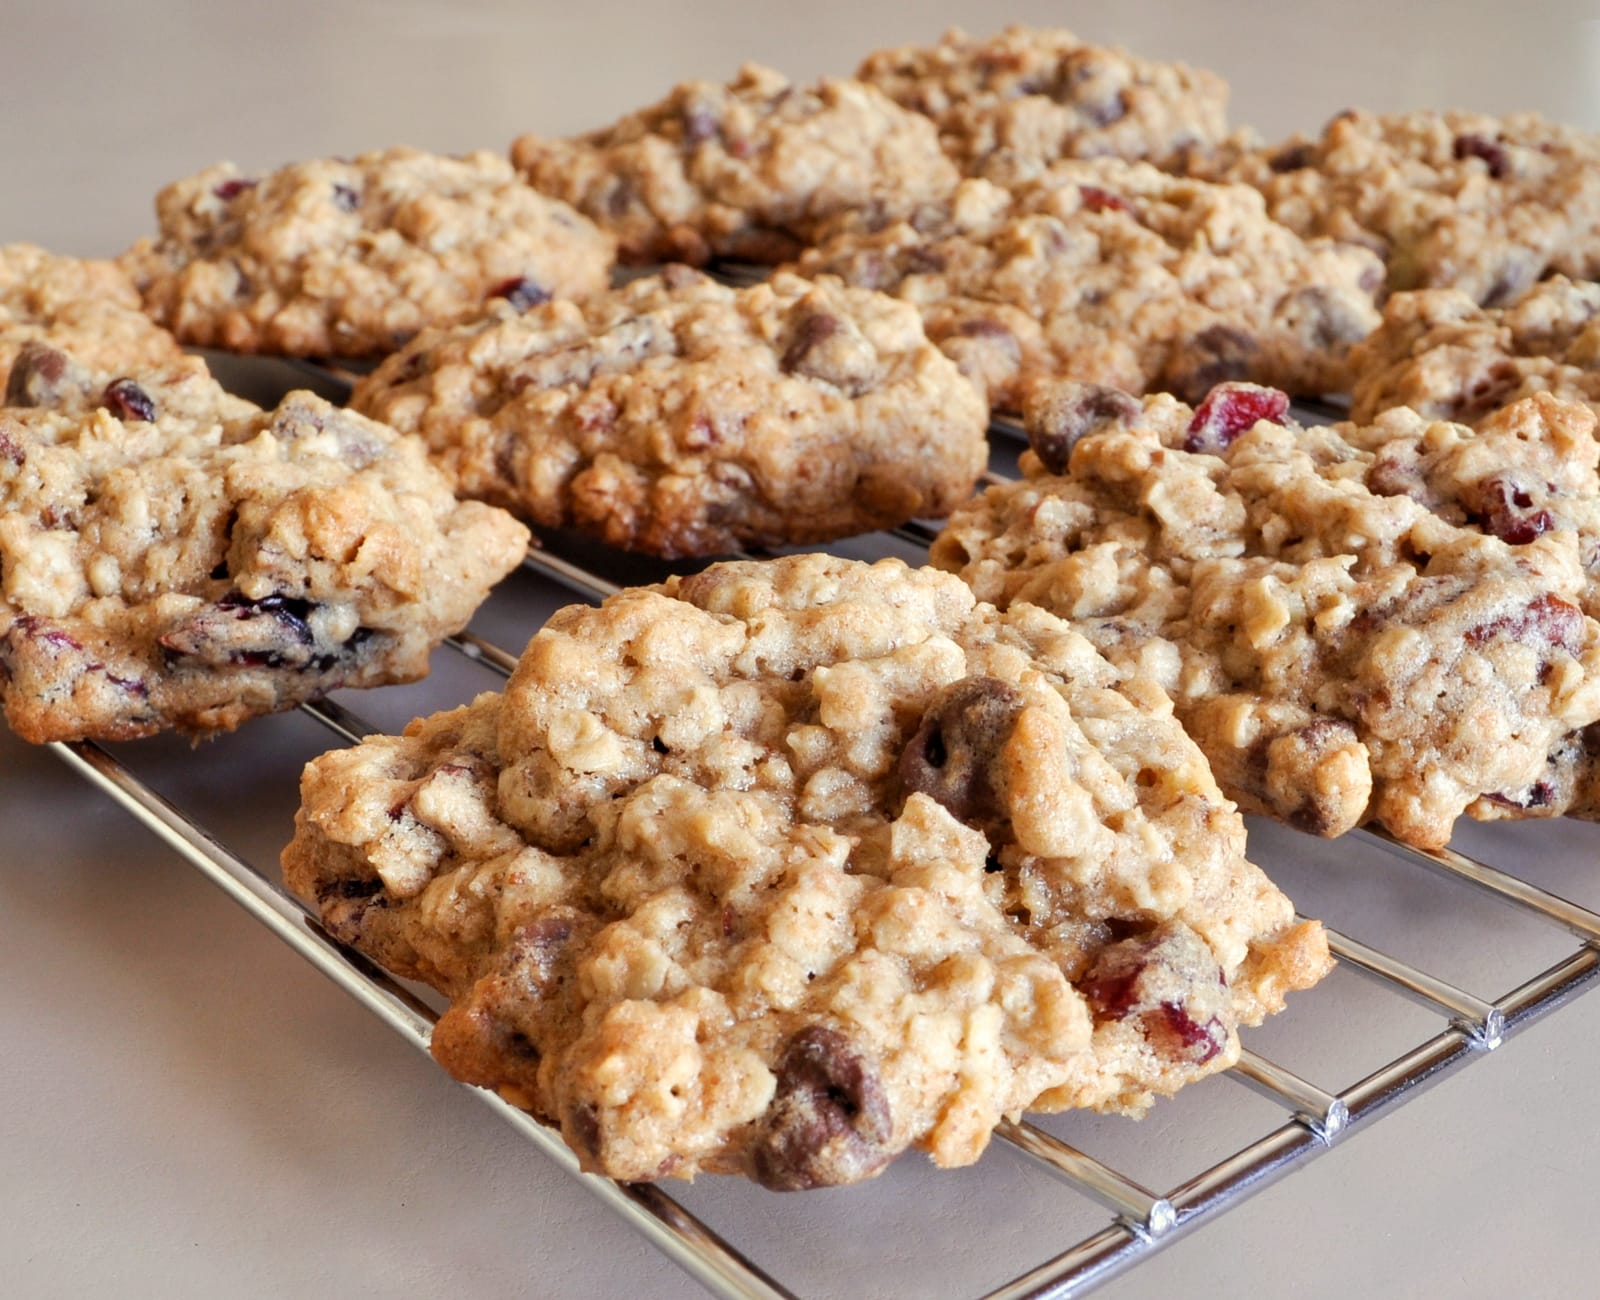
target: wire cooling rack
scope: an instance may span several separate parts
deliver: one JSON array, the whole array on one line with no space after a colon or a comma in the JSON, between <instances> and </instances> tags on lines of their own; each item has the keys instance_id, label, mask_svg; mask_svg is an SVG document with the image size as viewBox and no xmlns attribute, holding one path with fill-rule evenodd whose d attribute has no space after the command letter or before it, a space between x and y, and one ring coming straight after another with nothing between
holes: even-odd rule
<instances>
[{"instance_id":1,"label":"wire cooling rack","mask_svg":"<svg viewBox=\"0 0 1600 1300\"><path fill-rule=\"evenodd\" d=\"M1513 986L1489 1000L1392 953L1380 941L1330 929L1330 943L1343 969L1369 979L1391 1015L1397 998L1422 1008L1421 1028L1400 1051L1350 1084L1315 1080L1248 1046L1225 1079L1266 1099L1274 1107L1263 1131L1183 1178L1158 1184L1064 1140L1056 1122L1003 1123L996 1137L1019 1161L1106 1213L1086 1236L1054 1235L1053 1223L1073 1220L1041 1202L1043 1256L1000 1284L977 1291L993 1300L1079 1296L1341 1142L1426 1086L1501 1047L1515 1033L1593 984L1600 971L1600 916L1519 876L1455 851L1421 852L1364 830L1341 842L1341 856L1394 857L1396 870L1416 869L1430 907L1449 918L1473 891L1523 918L1560 957L1516 966ZM137 747L81 743L52 746L62 761L143 823L277 935L419 1051L426 1053L437 1013L426 999L331 939L298 902L278 885L275 864L253 864L138 773ZM620 1184L582 1172L558 1135L486 1090L468 1090L713 1293L725 1297L784 1297L798 1295L661 1186ZM524 561L525 579L546 603L556 596L598 601L638 575L638 565L575 538L549 538ZM516 656L471 630L449 641L447 651L491 684L511 672ZM301 710L343 744L379 729L343 703L324 699ZM1275 875L1282 860L1321 843L1278 828L1252 832L1252 855ZM853 544L855 554L899 553L915 560L932 536L926 528L914 525ZM1013 463L1016 430L1000 425L996 464ZM1302 993L1279 1020L1317 1014L1315 997ZM1018 1197L1007 1212L1025 1214L1037 1198ZM840 1194L870 1198L877 1183Z\"/></svg>"}]
</instances>

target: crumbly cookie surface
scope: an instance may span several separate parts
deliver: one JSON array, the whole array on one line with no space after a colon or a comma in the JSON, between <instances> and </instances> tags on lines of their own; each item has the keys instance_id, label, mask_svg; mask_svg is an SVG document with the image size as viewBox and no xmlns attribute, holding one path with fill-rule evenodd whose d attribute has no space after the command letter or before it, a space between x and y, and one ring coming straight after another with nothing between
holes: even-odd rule
<instances>
[{"instance_id":1,"label":"crumbly cookie surface","mask_svg":"<svg viewBox=\"0 0 1600 1300\"><path fill-rule=\"evenodd\" d=\"M137 290L119 266L111 261L57 256L29 243L0 246L0 376L11 375L17 355L30 344L50 344L71 354L80 370L37 382L50 382L59 387L98 388L120 375L167 365L182 355L176 340L144 315ZM8 405L27 394L19 392L4 399Z\"/></svg>"},{"instance_id":2,"label":"crumbly cookie surface","mask_svg":"<svg viewBox=\"0 0 1600 1300\"><path fill-rule=\"evenodd\" d=\"M181 356L173 365L117 381L97 400L32 382L27 405L0 408L0 693L9 725L28 741L133 738L171 727L197 734L231 729L247 718L336 690L424 676L431 645L463 626L477 604L522 555L527 531L504 513L477 503L458 504L418 448L380 425L299 392L268 413L222 393L198 360ZM29 364L71 372L78 363L57 350L38 349Z\"/></svg>"},{"instance_id":3,"label":"crumbly cookie surface","mask_svg":"<svg viewBox=\"0 0 1600 1300\"><path fill-rule=\"evenodd\" d=\"M1116 386L1134 392L1167 390L1197 401L1218 381L1249 378L1306 395L1343 390L1347 347L1378 324L1374 295L1382 280L1381 265L1368 250L1300 237L1267 217L1259 194L1250 188L1174 178L1142 163L1098 159L1058 163L1033 181L1008 191L981 180L965 181L949 205L879 229L858 220L797 261L800 274L828 273L905 298L922 310L929 333L1004 410L1017 411L1029 376L1044 374Z\"/></svg>"},{"instance_id":4,"label":"crumbly cookie surface","mask_svg":"<svg viewBox=\"0 0 1600 1300\"><path fill-rule=\"evenodd\" d=\"M1301 233L1365 243L1386 259L1389 289L1456 288L1481 304L1506 305L1551 270L1587 280L1600 274L1600 146L1593 137L1526 112L1501 118L1462 112L1418 112L1387 115L1353 111L1336 116L1317 139L1299 136L1274 147L1224 151L1223 174L1261 188L1273 216Z\"/></svg>"},{"instance_id":5,"label":"crumbly cookie surface","mask_svg":"<svg viewBox=\"0 0 1600 1300\"><path fill-rule=\"evenodd\" d=\"M432 1041L445 1067L558 1125L587 1168L625 1179L740 1172L781 1190L858 1181L915 1145L946 1167L976 1160L999 1118L1031 1106L1142 1110L1153 1098L1234 1061L1239 1023L1253 1023L1328 969L1325 939L1243 856L1243 827L1151 682L1121 676L1064 622L1028 606L999 615L947 574L812 555L726 565L557 614L531 642L507 691L308 766L285 877L337 937L452 997Z\"/></svg>"},{"instance_id":6,"label":"crumbly cookie surface","mask_svg":"<svg viewBox=\"0 0 1600 1300\"><path fill-rule=\"evenodd\" d=\"M1024 179L1062 159L1111 155L1160 163L1221 141L1226 130L1227 83L1211 72L1137 58L1122 49L1087 44L1065 29L1037 29L1014 25L983 39L952 28L933 46L906 46L872 53L856 74L902 105L933 118L945 148L967 174L1008 181Z\"/></svg>"},{"instance_id":7,"label":"crumbly cookie surface","mask_svg":"<svg viewBox=\"0 0 1600 1300\"><path fill-rule=\"evenodd\" d=\"M1593 568L1597 446L1589 410L1545 396L1505 409L1478 432L1394 409L1370 426L1296 427L1283 394L1249 385L1223 385L1195 412L1162 395L1141 403L1111 390L1059 383L1031 394L1025 476L959 510L932 549L933 563L959 572L986 601L1036 603L1072 619L1117 664L1150 672L1173 694L1179 718L1207 755L1224 790L1245 807L1329 836L1372 818L1413 844L1447 843L1455 817L1546 815L1586 804L1584 730L1600 713L1600 631Z\"/></svg>"},{"instance_id":8,"label":"crumbly cookie surface","mask_svg":"<svg viewBox=\"0 0 1600 1300\"><path fill-rule=\"evenodd\" d=\"M325 159L290 165L255 178L224 162L166 187L156 198L160 234L137 244L122 257L152 315L185 342L240 352L347 358L386 356L423 328L475 316L496 295L526 303L590 293L608 287L615 254L613 240L566 204L526 186L505 159L485 151L454 158L397 147L348 159Z\"/></svg>"},{"instance_id":9,"label":"crumbly cookie surface","mask_svg":"<svg viewBox=\"0 0 1600 1300\"><path fill-rule=\"evenodd\" d=\"M577 303L554 302L520 314L507 310L418 338L357 387L355 407L421 439L461 493L498 503L545 527L576 527L617 546L669 556L726 552L743 545L818 541L946 513L969 493L986 460L986 410L977 392L926 338L916 311L888 297L830 281L812 282L788 275L737 291L680 266Z\"/></svg>"},{"instance_id":10,"label":"crumbly cookie surface","mask_svg":"<svg viewBox=\"0 0 1600 1300\"><path fill-rule=\"evenodd\" d=\"M663 100L595 133L569 139L525 135L513 143L512 159L535 187L566 200L618 237L623 261L634 263L677 261L698 265L719 257L773 264L795 254L817 224L845 211L872 210L892 219L947 193L959 179L930 122L861 82L826 78L809 87L797 86L775 71L751 64L730 83L690 82L677 87Z\"/></svg>"},{"instance_id":11,"label":"crumbly cookie surface","mask_svg":"<svg viewBox=\"0 0 1600 1300\"><path fill-rule=\"evenodd\" d=\"M1600 285L1556 276L1541 282L1508 308L1481 307L1459 289L1420 290L1393 295L1385 305L1381 327L1352 351L1352 419L1364 423L1390 407L1408 406L1429 417L1475 425L1504 406L1542 391L1600 408Z\"/></svg>"}]
</instances>

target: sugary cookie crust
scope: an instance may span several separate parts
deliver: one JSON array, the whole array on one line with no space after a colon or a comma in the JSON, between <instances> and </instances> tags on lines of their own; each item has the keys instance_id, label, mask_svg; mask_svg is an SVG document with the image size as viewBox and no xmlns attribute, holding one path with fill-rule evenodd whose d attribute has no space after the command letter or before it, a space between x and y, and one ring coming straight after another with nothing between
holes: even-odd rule
<instances>
[{"instance_id":1,"label":"sugary cookie crust","mask_svg":"<svg viewBox=\"0 0 1600 1300\"><path fill-rule=\"evenodd\" d=\"M1505 305L1551 270L1586 279L1600 274L1600 146L1593 137L1527 112L1498 118L1473 113L1424 111L1385 115L1351 110L1332 119L1318 138L1298 136L1270 148L1234 149L1208 169L1261 188L1273 216L1306 236L1323 235L1366 244L1386 259L1390 290L1456 287L1480 304Z\"/></svg>"},{"instance_id":2,"label":"sugary cookie crust","mask_svg":"<svg viewBox=\"0 0 1600 1300\"><path fill-rule=\"evenodd\" d=\"M1060 163L1012 193L978 179L963 183L949 206L925 210L913 220L875 229L869 221L843 222L831 239L798 259L800 274L830 274L913 301L923 313L929 333L1004 410L1019 411L1025 382L1036 373L1112 385L1134 392L1165 389L1197 401L1217 381L1250 378L1305 395L1343 390L1345 352L1379 321L1373 298L1383 271L1364 248L1302 239L1267 218L1259 194L1245 186L1222 186L1168 176L1145 164L1097 159Z\"/></svg>"},{"instance_id":3,"label":"sugary cookie crust","mask_svg":"<svg viewBox=\"0 0 1600 1300\"><path fill-rule=\"evenodd\" d=\"M856 74L900 104L934 119L944 147L966 173L1006 181L1022 180L1063 159L1112 155L1161 163L1224 138L1228 85L1212 72L1137 58L1122 49L1086 44L1068 30L1011 26L985 39L974 38L958 28L947 31L935 46L905 46L872 53Z\"/></svg>"},{"instance_id":4,"label":"sugary cookie crust","mask_svg":"<svg viewBox=\"0 0 1600 1300\"><path fill-rule=\"evenodd\" d=\"M1593 414L1545 395L1502 411L1477 432L1396 409L1368 427L1297 428L1287 417L1284 395L1246 385L1223 385L1196 413L1163 395L1137 403L1123 394L1066 384L1040 386L1027 411L1035 451L1024 456L1025 479L993 490L956 513L932 549L933 563L961 574L982 598L1003 606L1027 600L1070 618L1119 666L1149 671L1173 694L1179 717L1206 753L1224 790L1244 806L1329 836L1371 818L1420 846L1444 845L1459 812L1487 819L1593 808L1584 729L1600 715L1600 601L1591 574L1600 550Z\"/></svg>"},{"instance_id":5,"label":"sugary cookie crust","mask_svg":"<svg viewBox=\"0 0 1600 1300\"><path fill-rule=\"evenodd\" d=\"M502 505L543 526L580 528L613 545L670 556L726 552L742 546L818 541L945 514L969 493L986 460L986 409L975 390L925 337L915 310L880 294L786 275L737 291L680 266L579 303L555 302L521 313L506 310L419 338L358 385L354 407L422 439L461 493Z\"/></svg>"},{"instance_id":6,"label":"sugary cookie crust","mask_svg":"<svg viewBox=\"0 0 1600 1300\"><path fill-rule=\"evenodd\" d=\"M123 258L152 315L185 342L240 352L347 358L386 356L423 328L473 317L496 295L522 303L587 294L608 287L616 253L612 239L567 205L522 183L506 159L484 151L454 158L397 147L348 159L326 159L288 165L258 178L242 175L232 163L221 163L166 187L156 198L160 234L135 245Z\"/></svg>"},{"instance_id":7,"label":"sugary cookie crust","mask_svg":"<svg viewBox=\"0 0 1600 1300\"><path fill-rule=\"evenodd\" d=\"M623 261L639 264L676 261L699 265L718 257L774 264L797 253L816 224L843 212L871 210L890 220L944 195L955 185L959 173L941 151L934 126L862 82L830 78L802 88L771 69L749 64L728 84L694 81L677 86L664 100L599 131L567 140L526 135L513 142L512 159L534 186L569 202L618 237Z\"/></svg>"},{"instance_id":8,"label":"sugary cookie crust","mask_svg":"<svg viewBox=\"0 0 1600 1300\"><path fill-rule=\"evenodd\" d=\"M458 504L418 448L385 428L306 393L292 393L270 414L222 393L197 359L183 357L169 367L126 380L100 400L0 409L0 691L9 725L26 740L125 739L172 727L197 734L231 729L250 716L290 706L340 687L410 680L425 675L430 647L462 626L493 583L523 555L527 531L501 512L476 503Z\"/></svg>"},{"instance_id":9,"label":"sugary cookie crust","mask_svg":"<svg viewBox=\"0 0 1600 1300\"><path fill-rule=\"evenodd\" d=\"M1539 392L1600 407L1600 285L1555 276L1536 285L1510 308L1482 308L1460 290L1422 290L1394 295L1385 306L1382 326L1351 352L1352 420L1367 421L1391 407L1406 405L1429 417L1475 425L1505 406Z\"/></svg>"},{"instance_id":10,"label":"sugary cookie crust","mask_svg":"<svg viewBox=\"0 0 1600 1300\"><path fill-rule=\"evenodd\" d=\"M588 1168L629 1180L737 1171L778 1189L857 1181L914 1144L945 1166L976 1160L998 1119L1031 1106L1143 1110L1153 1098L1234 1061L1237 1023L1253 1023L1327 971L1326 941L1243 856L1243 827L1150 681L1120 676L1067 624L1028 606L1000 615L943 573L814 556L730 564L557 614L532 641L507 691L308 766L285 877L337 937L452 997L433 1044L446 1067L557 1124Z\"/></svg>"}]
</instances>

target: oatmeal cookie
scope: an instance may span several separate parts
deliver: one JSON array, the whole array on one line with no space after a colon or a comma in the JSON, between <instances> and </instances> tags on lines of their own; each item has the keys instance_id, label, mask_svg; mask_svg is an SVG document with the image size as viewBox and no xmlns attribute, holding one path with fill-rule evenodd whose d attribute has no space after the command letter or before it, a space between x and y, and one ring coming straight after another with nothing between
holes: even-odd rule
<instances>
[{"instance_id":1,"label":"oatmeal cookie","mask_svg":"<svg viewBox=\"0 0 1600 1300\"><path fill-rule=\"evenodd\" d=\"M981 597L1003 607L1030 601L1070 618L1119 667L1147 671L1164 685L1230 798L1317 834L1334 835L1371 818L1418 846L1442 846L1461 811L1482 819L1581 810L1587 800L1582 730L1600 717L1599 485L1593 413L1544 395L1501 411L1478 431L1394 409L1369 426L1297 427L1283 393L1242 383L1222 385L1195 411L1164 395L1139 402L1115 390L1058 382L1030 393L1024 480L991 490L955 515L932 549L933 563L961 574Z\"/></svg>"},{"instance_id":2,"label":"oatmeal cookie","mask_svg":"<svg viewBox=\"0 0 1600 1300\"><path fill-rule=\"evenodd\" d=\"M31 345L48 345L71 354L78 368L74 373L39 374L31 367L7 381L18 388L4 398L5 404L33 404L23 386L30 385L40 394L44 384L57 388L98 389L117 376L169 365L182 355L176 340L144 315L137 290L119 266L112 261L57 256L29 243L0 246L0 378L12 375L17 356Z\"/></svg>"},{"instance_id":3,"label":"oatmeal cookie","mask_svg":"<svg viewBox=\"0 0 1600 1300\"><path fill-rule=\"evenodd\" d=\"M935 46L911 46L874 52L862 64L856 75L903 106L931 117L938 127L943 146L967 174L998 180L1022 180L1063 159L1112 155L1162 164L1222 140L1226 129L1227 84L1212 72L1137 58L1122 49L1086 44L1068 30L1012 26L983 40L951 28Z\"/></svg>"},{"instance_id":4,"label":"oatmeal cookie","mask_svg":"<svg viewBox=\"0 0 1600 1300\"><path fill-rule=\"evenodd\" d=\"M0 692L9 725L26 740L126 739L172 728L198 734L232 729L248 717L297 704L340 687L376 685L424 676L431 646L461 628L488 590L522 556L527 532L506 514L478 503L458 504L418 447L389 429L296 392L269 414L222 393L197 359L182 357L170 367L115 381L99 402L45 401L0 409Z\"/></svg>"},{"instance_id":5,"label":"oatmeal cookie","mask_svg":"<svg viewBox=\"0 0 1600 1300\"><path fill-rule=\"evenodd\" d=\"M1065 623L1031 606L999 614L947 574L812 555L728 564L557 614L531 642L506 691L310 764L285 877L338 938L452 998L432 1045L445 1067L558 1125L586 1168L630 1180L726 1171L784 1190L859 1181L914 1145L945 1167L975 1161L1000 1117L1034 1106L1142 1111L1153 1098L1236 1060L1238 1024L1256 1022L1329 968L1325 937L1243 855L1243 825L1150 681L1120 675Z\"/></svg>"},{"instance_id":6,"label":"oatmeal cookie","mask_svg":"<svg viewBox=\"0 0 1600 1300\"><path fill-rule=\"evenodd\" d=\"M921 309L929 333L1003 410L1018 411L1025 379L1036 372L1142 391L1160 389L1197 401L1217 381L1249 378L1307 395L1344 389L1347 346L1376 327L1381 265L1368 250L1324 240L1306 241L1267 218L1260 195L1248 187L1174 178L1146 165L1111 158L1058 163L1033 181L1008 191L981 180L964 181L949 205L877 230L864 221L840 223L831 239L797 260L800 274L830 274L901 297Z\"/></svg>"},{"instance_id":7,"label":"oatmeal cookie","mask_svg":"<svg viewBox=\"0 0 1600 1300\"><path fill-rule=\"evenodd\" d=\"M613 545L667 556L724 553L743 545L818 541L946 513L970 491L986 460L986 410L977 392L926 338L913 308L869 291L782 275L748 289L733 290L679 266L581 302L554 302L523 313L502 310L471 323L422 335L357 386L354 407L422 439L461 493L505 506L542 526L579 528Z\"/></svg>"},{"instance_id":8,"label":"oatmeal cookie","mask_svg":"<svg viewBox=\"0 0 1600 1300\"><path fill-rule=\"evenodd\" d=\"M665 99L602 130L568 140L526 135L513 142L512 159L535 187L565 199L618 237L623 261L644 264L674 260L699 265L717 257L773 264L796 254L816 224L840 212L869 210L891 220L947 193L959 178L928 120L895 104L875 88L848 79L824 79L810 87L796 86L778 72L751 64L730 83L690 82L676 87Z\"/></svg>"},{"instance_id":9,"label":"oatmeal cookie","mask_svg":"<svg viewBox=\"0 0 1600 1300\"><path fill-rule=\"evenodd\" d=\"M156 198L160 235L137 243L123 258L153 316L185 342L239 352L361 359L385 356L423 328L475 316L490 298L507 296L520 306L607 288L616 253L611 238L565 204L524 185L504 158L484 152L454 158L397 147L348 159L326 159L290 165L258 178L245 176L226 162L166 187Z\"/></svg>"},{"instance_id":10,"label":"oatmeal cookie","mask_svg":"<svg viewBox=\"0 0 1600 1300\"><path fill-rule=\"evenodd\" d=\"M1528 113L1499 118L1464 112L1418 112L1384 115L1350 111L1333 118L1318 138L1298 136L1270 148L1223 150L1224 163L1207 170L1260 188L1273 217L1306 236L1326 236L1365 244L1386 259L1389 289L1456 288L1486 306L1507 304L1551 270L1587 280L1600 274L1600 143L1593 137Z\"/></svg>"},{"instance_id":11,"label":"oatmeal cookie","mask_svg":"<svg viewBox=\"0 0 1600 1300\"><path fill-rule=\"evenodd\" d=\"M1483 308L1458 289L1420 290L1393 295L1385 306L1382 327L1352 351L1352 419L1365 422L1393 406L1407 405L1425 416L1475 425L1509 403L1541 392L1600 406L1600 284L1575 282L1560 275L1540 283L1509 308Z\"/></svg>"}]
</instances>

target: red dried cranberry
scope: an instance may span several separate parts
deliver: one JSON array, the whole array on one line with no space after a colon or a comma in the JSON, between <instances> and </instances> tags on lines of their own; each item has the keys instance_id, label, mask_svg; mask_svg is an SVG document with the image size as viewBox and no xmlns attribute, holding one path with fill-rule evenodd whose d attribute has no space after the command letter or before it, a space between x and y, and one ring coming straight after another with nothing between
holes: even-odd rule
<instances>
[{"instance_id":1,"label":"red dried cranberry","mask_svg":"<svg viewBox=\"0 0 1600 1300\"><path fill-rule=\"evenodd\" d=\"M124 421L152 422L156 417L156 405L153 399L143 388L130 378L123 377L112 381L107 387L104 394L104 404L116 417Z\"/></svg>"},{"instance_id":2,"label":"red dried cranberry","mask_svg":"<svg viewBox=\"0 0 1600 1300\"><path fill-rule=\"evenodd\" d=\"M1527 544L1556 526L1555 517L1546 509L1533 510L1534 502L1530 493L1509 479L1495 478L1480 485L1482 503L1472 517L1475 523L1507 543L1517 545Z\"/></svg>"},{"instance_id":3,"label":"red dried cranberry","mask_svg":"<svg viewBox=\"0 0 1600 1300\"><path fill-rule=\"evenodd\" d=\"M1282 391L1250 383L1234 382L1221 384L1213 388L1196 411L1187 431L1183 450L1193 453L1219 454L1238 437L1262 420L1281 424L1289 406L1289 397Z\"/></svg>"},{"instance_id":4,"label":"red dried cranberry","mask_svg":"<svg viewBox=\"0 0 1600 1300\"><path fill-rule=\"evenodd\" d=\"M1511 169L1509 156L1501 145L1482 136L1474 134L1464 134L1455 138L1452 155L1459 161L1473 156L1486 163L1491 178L1500 179L1508 175Z\"/></svg>"},{"instance_id":5,"label":"red dried cranberry","mask_svg":"<svg viewBox=\"0 0 1600 1300\"><path fill-rule=\"evenodd\" d=\"M246 178L233 178L220 183L213 188L213 193L216 197L225 201L230 201L245 192L254 188L258 185L258 180Z\"/></svg>"},{"instance_id":6,"label":"red dried cranberry","mask_svg":"<svg viewBox=\"0 0 1600 1300\"><path fill-rule=\"evenodd\" d=\"M1125 199L1105 189L1090 185L1079 186L1082 207L1093 213L1101 213L1107 211L1131 211L1131 207Z\"/></svg>"},{"instance_id":7,"label":"red dried cranberry","mask_svg":"<svg viewBox=\"0 0 1600 1300\"><path fill-rule=\"evenodd\" d=\"M1479 647L1498 636L1505 636L1517 641L1536 640L1565 651L1575 658L1584 645L1585 617L1578 607L1553 595L1547 594L1537 598L1520 611L1468 629L1464 636L1468 646Z\"/></svg>"},{"instance_id":8,"label":"red dried cranberry","mask_svg":"<svg viewBox=\"0 0 1600 1300\"><path fill-rule=\"evenodd\" d=\"M536 282L528 277L515 277L502 282L490 291L489 297L505 298L516 311L523 312L551 300L551 294Z\"/></svg>"},{"instance_id":9,"label":"red dried cranberry","mask_svg":"<svg viewBox=\"0 0 1600 1300\"><path fill-rule=\"evenodd\" d=\"M1227 1044L1227 1032L1219 1017L1212 1016L1202 1023L1198 1023L1187 1014L1180 1003L1169 1001L1160 1003L1158 1010L1164 1026L1182 1045L1184 1057L1195 1064L1207 1064L1223 1051Z\"/></svg>"}]
</instances>

